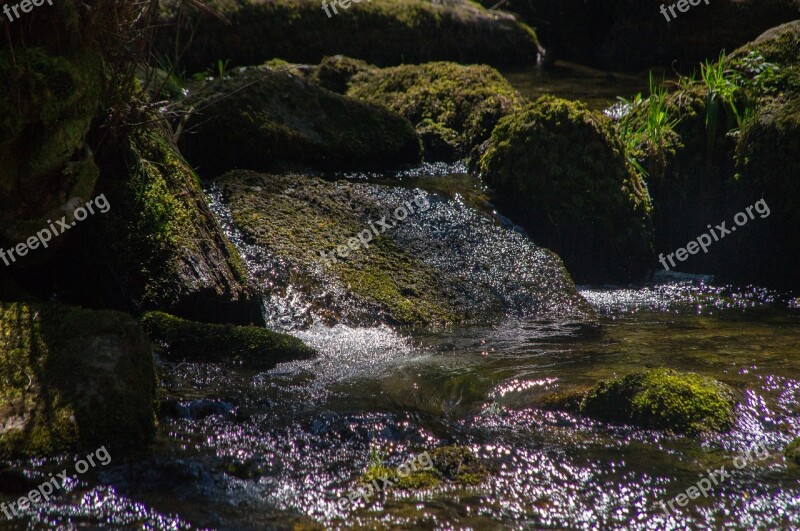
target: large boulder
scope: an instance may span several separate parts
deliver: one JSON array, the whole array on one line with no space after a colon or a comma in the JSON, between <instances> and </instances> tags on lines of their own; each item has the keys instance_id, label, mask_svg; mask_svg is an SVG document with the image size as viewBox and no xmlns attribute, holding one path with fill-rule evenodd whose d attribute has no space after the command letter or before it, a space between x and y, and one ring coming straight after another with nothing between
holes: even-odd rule
<instances>
[{"instance_id":1,"label":"large boulder","mask_svg":"<svg viewBox=\"0 0 800 531\"><path fill-rule=\"evenodd\" d=\"M4 329L0 337L0 458L7 459L48 455L107 446L111 451L140 449L150 441L155 431L156 376L153 356L147 338L134 319L121 312L74 309L54 304L5 303L0 303L0 321Z\"/></svg>"},{"instance_id":2,"label":"large boulder","mask_svg":"<svg viewBox=\"0 0 800 531\"><path fill-rule=\"evenodd\" d=\"M69 231L70 243L48 266L24 276L22 285L43 299L54 294L67 302L98 308L115 308L137 313L153 310L167 311L182 317L208 322L263 323L260 299L249 286L248 273L237 251L223 232L210 208L196 175L184 160L171 140L170 132L150 115L141 120L152 124L129 129L115 139L97 158L102 173L95 192L103 194L105 207Z\"/></svg>"},{"instance_id":3,"label":"large boulder","mask_svg":"<svg viewBox=\"0 0 800 531\"><path fill-rule=\"evenodd\" d=\"M423 140L426 160L448 160L465 156L474 148L486 140L501 117L521 108L524 100L520 94L493 68L483 65L464 66L453 63L439 62L419 65L405 65L381 69L362 69L349 79L349 95L394 111L409 119L415 125Z\"/></svg>"},{"instance_id":4,"label":"large boulder","mask_svg":"<svg viewBox=\"0 0 800 531\"><path fill-rule=\"evenodd\" d=\"M625 149L608 118L599 113L590 111L582 104L545 96L524 110L503 118L493 132L486 151L480 161L481 176L491 189L502 212L526 229L536 243L550 248L562 257L567 268L578 282L624 281L643 277L652 263L652 234L650 222L650 201L645 184L628 161Z\"/></svg>"},{"instance_id":5,"label":"large boulder","mask_svg":"<svg viewBox=\"0 0 800 531\"><path fill-rule=\"evenodd\" d=\"M419 138L408 121L392 112L328 91L287 72L267 67L245 69L207 84L189 99L184 105L197 108L181 138L181 147L188 160L199 166L204 175L215 177L227 170L236 168L263 171L287 165L302 166L331 170L386 169L394 165L419 162L422 157Z\"/></svg>"},{"instance_id":6,"label":"large boulder","mask_svg":"<svg viewBox=\"0 0 800 531\"><path fill-rule=\"evenodd\" d=\"M274 57L315 65L325 56L343 54L383 66L439 60L497 65L519 65L533 63L541 51L535 33L527 26L518 22L510 14L487 10L474 3L462 0L435 2L423 0L375 0L354 2L346 9L338 7L338 15L329 7L327 16L323 7L329 4L315 0L216 0L207 3L223 17L192 7L190 3L170 0L163 2L162 32L157 36L157 45L161 52L169 56L181 49L180 65L190 71L202 70L228 59L235 65L256 65Z\"/></svg>"},{"instance_id":7,"label":"large boulder","mask_svg":"<svg viewBox=\"0 0 800 531\"><path fill-rule=\"evenodd\" d=\"M231 220L247 246L247 256L260 263L256 276L272 297L287 298L286 315L276 315L275 319L289 319L294 323L311 323L315 318L330 324L430 324L474 320L492 320L504 315L585 316L593 313L580 295L556 255L533 245L524 236L501 225L498 221L464 203L476 194L468 189L480 186L476 178L470 187L449 189L456 197L407 187L342 181L332 182L306 175L275 176L235 170L215 181L218 191L214 195L230 209ZM433 187L441 181L431 177L430 183Z\"/></svg>"}]
</instances>

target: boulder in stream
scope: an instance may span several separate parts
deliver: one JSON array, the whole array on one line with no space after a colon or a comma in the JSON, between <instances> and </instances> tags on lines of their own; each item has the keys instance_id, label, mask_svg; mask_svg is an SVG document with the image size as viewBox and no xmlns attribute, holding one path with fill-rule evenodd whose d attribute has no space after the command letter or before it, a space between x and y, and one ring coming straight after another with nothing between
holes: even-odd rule
<instances>
[{"instance_id":1,"label":"boulder in stream","mask_svg":"<svg viewBox=\"0 0 800 531\"><path fill-rule=\"evenodd\" d=\"M580 413L610 422L631 423L645 428L669 430L692 435L709 431L727 431L735 424L736 415L737 393L730 387L716 380L693 373L683 373L670 369L661 368L641 371L617 379L600 381L586 393L580 405Z\"/></svg>"},{"instance_id":2,"label":"boulder in stream","mask_svg":"<svg viewBox=\"0 0 800 531\"><path fill-rule=\"evenodd\" d=\"M588 110L584 105L544 95L523 110L502 119L494 130L479 164L483 179L493 192L500 210L525 228L537 244L550 248L562 257L568 269L578 282L628 281L642 278L651 266L652 248L651 205L646 185L628 160L625 148L608 118L599 113Z\"/></svg>"},{"instance_id":3,"label":"boulder in stream","mask_svg":"<svg viewBox=\"0 0 800 531\"><path fill-rule=\"evenodd\" d=\"M183 104L188 108L197 108L181 137L181 149L192 164L198 165L202 175L213 177L234 168L266 171L284 166L305 167L330 170L356 170L379 169L419 162L422 156L419 138L408 121L397 114L324 89L284 70L265 66L244 69L205 85Z\"/></svg>"}]
</instances>

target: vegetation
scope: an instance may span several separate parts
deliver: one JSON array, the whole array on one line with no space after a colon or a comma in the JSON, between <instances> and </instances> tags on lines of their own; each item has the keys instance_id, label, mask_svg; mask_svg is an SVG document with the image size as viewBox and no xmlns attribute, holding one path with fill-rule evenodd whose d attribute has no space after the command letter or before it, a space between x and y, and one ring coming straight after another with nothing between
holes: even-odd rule
<instances>
[{"instance_id":1,"label":"vegetation","mask_svg":"<svg viewBox=\"0 0 800 531\"><path fill-rule=\"evenodd\" d=\"M354 76L350 81L349 95L386 108L403 116L412 122L423 136L425 151L427 160L439 158L450 159L466 156L472 148L489 138L492 130L500 118L522 107L524 98L495 70L487 66L464 66L452 63L439 62L420 65L405 65L382 69L368 69ZM448 146L453 146L455 151L447 152Z\"/></svg>"},{"instance_id":2,"label":"vegetation","mask_svg":"<svg viewBox=\"0 0 800 531\"><path fill-rule=\"evenodd\" d=\"M259 326L237 326L199 323L178 318L162 312L151 312L144 315L141 319L142 326L154 342L161 347L160 352L165 358L176 361L192 361L215 362L227 361L243 363L250 367L271 368L281 362L314 357L316 351L290 335L273 332Z\"/></svg>"},{"instance_id":3,"label":"vegetation","mask_svg":"<svg viewBox=\"0 0 800 531\"><path fill-rule=\"evenodd\" d=\"M601 381L587 392L580 405L581 413L610 422L631 423L645 428L664 429L692 435L708 431L725 431L731 428L735 421L736 394L730 387L715 380L692 373L682 373L669 369L662 368L637 372L618 379Z\"/></svg>"},{"instance_id":4,"label":"vegetation","mask_svg":"<svg viewBox=\"0 0 800 531\"><path fill-rule=\"evenodd\" d=\"M641 277L650 265L651 252L650 201L645 183L627 161L625 147L607 117L589 110L583 105L544 95L522 111L503 118L493 132L486 151L480 161L481 175L508 216L527 229L537 243L552 249L562 257L567 268L578 282L619 280Z\"/></svg>"}]
</instances>

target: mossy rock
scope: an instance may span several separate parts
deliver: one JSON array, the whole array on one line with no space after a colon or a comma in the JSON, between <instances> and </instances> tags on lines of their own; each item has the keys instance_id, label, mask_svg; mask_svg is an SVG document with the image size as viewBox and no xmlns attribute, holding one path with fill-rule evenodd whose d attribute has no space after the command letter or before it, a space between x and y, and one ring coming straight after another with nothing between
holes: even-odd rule
<instances>
[{"instance_id":1,"label":"mossy rock","mask_svg":"<svg viewBox=\"0 0 800 531\"><path fill-rule=\"evenodd\" d=\"M788 461L800 466L800 437L794 439L787 445L783 451L784 456Z\"/></svg>"},{"instance_id":2,"label":"mossy rock","mask_svg":"<svg viewBox=\"0 0 800 531\"><path fill-rule=\"evenodd\" d=\"M347 92L351 80L356 74L376 68L363 61L340 55L325 57L316 68L313 75L313 81L324 88L342 94Z\"/></svg>"},{"instance_id":3,"label":"mossy rock","mask_svg":"<svg viewBox=\"0 0 800 531\"><path fill-rule=\"evenodd\" d=\"M334 170L386 169L395 166L418 163L422 157L419 139L409 121L393 113L321 88L287 72L264 67L247 69L209 83L188 100L187 106L204 107L203 111L194 115L187 125L188 132L181 137L181 148L187 157L204 175L215 177L227 170L237 168L261 171L287 166L295 166Z\"/></svg>"},{"instance_id":4,"label":"mossy rock","mask_svg":"<svg viewBox=\"0 0 800 531\"><path fill-rule=\"evenodd\" d=\"M0 319L4 332L0 337L0 457L6 459L50 455L107 446L112 452L142 448L150 441L155 432L156 375L153 357L147 338L134 319L122 312L86 310L53 304L4 303L0 304Z\"/></svg>"},{"instance_id":5,"label":"mossy rock","mask_svg":"<svg viewBox=\"0 0 800 531\"><path fill-rule=\"evenodd\" d=\"M136 311L162 310L184 317L201 321L244 324L263 322L259 298L249 284L248 273L237 251L225 235L210 208L198 178L173 144L168 130L155 122L151 125L128 130L99 160L104 173L98 185L110 205L109 212L93 216L64 271L61 284L69 287L68 297L86 304L124 307ZM95 288L85 295L85 283L91 283Z\"/></svg>"},{"instance_id":6,"label":"mossy rock","mask_svg":"<svg viewBox=\"0 0 800 531\"><path fill-rule=\"evenodd\" d=\"M162 347L160 353L168 360L179 361L219 362L223 361L240 362L248 366L262 368L271 368L282 362L313 357L317 352L306 345L300 340L289 335L273 332L261 327L225 325L200 323L178 318L162 312L149 312L141 317L141 324L152 340Z\"/></svg>"},{"instance_id":7,"label":"mossy rock","mask_svg":"<svg viewBox=\"0 0 800 531\"><path fill-rule=\"evenodd\" d=\"M380 478L385 478L392 482L392 488L398 488L408 490L414 490L434 488L444 483L453 484L460 486L473 486L482 483L491 473L490 468L476 456L469 447L461 445L449 445L432 449L427 456L428 463L423 463L419 457L413 462L416 470L406 464L406 469L400 470L403 465L396 467L389 467L381 463L372 463L365 472L358 478L358 483L364 485L375 481L380 489L384 486Z\"/></svg>"},{"instance_id":8,"label":"mossy rock","mask_svg":"<svg viewBox=\"0 0 800 531\"><path fill-rule=\"evenodd\" d=\"M316 64L325 56L341 54L382 66L441 60L502 66L532 64L543 51L533 30L507 13L487 10L475 3L461 0L438 3L422 0L374 0L355 2L329 17L317 0L214 0L206 4L224 14L226 21L176 0L162 2L162 18L156 38L156 47L169 57L181 49L181 65L191 72L203 70L221 60L230 60L233 65L257 65L276 56L292 62Z\"/></svg>"},{"instance_id":9,"label":"mossy rock","mask_svg":"<svg viewBox=\"0 0 800 531\"><path fill-rule=\"evenodd\" d=\"M367 221L381 219L381 206L360 190L358 185L337 184L308 176L275 176L235 170L218 179L236 225L249 242L257 244L289 265L290 272L285 279L308 296L309 308L329 317L330 323L341 322L352 324L387 322L395 324L421 324L451 322L465 317L452 302L435 270L393 241L389 234L376 236L366 249L351 253L345 260L340 256L326 262L319 253L333 250L369 226ZM275 288L282 290L288 288L282 282Z\"/></svg>"},{"instance_id":10,"label":"mossy rock","mask_svg":"<svg viewBox=\"0 0 800 531\"><path fill-rule=\"evenodd\" d=\"M11 243L20 243L48 224L47 219L59 219L64 215L72 222L71 211L65 205L75 198L84 202L90 200L99 172L86 147L86 136L100 104L101 86L104 73L101 54L90 51L61 55L53 54L42 48L22 48L13 50L0 49L0 78L11 82L7 96L0 98L0 235ZM64 244L65 238L52 241L53 249ZM30 258L17 266L32 263ZM47 252L36 256L50 256Z\"/></svg>"},{"instance_id":11,"label":"mossy rock","mask_svg":"<svg viewBox=\"0 0 800 531\"><path fill-rule=\"evenodd\" d=\"M462 66L454 63L438 62L419 65L403 65L389 68L365 70L351 78L349 95L394 111L409 119L427 142L425 153L426 160L451 159L455 156L463 157L488 138L500 118L522 108L524 99L494 68L483 65Z\"/></svg>"},{"instance_id":12,"label":"mossy rock","mask_svg":"<svg viewBox=\"0 0 800 531\"><path fill-rule=\"evenodd\" d=\"M644 428L669 430L692 435L712 431L723 432L733 427L736 417L737 394L732 388L716 380L693 373L683 373L670 369L661 368L641 371L617 379L600 381L588 391L580 405L580 413L606 421L620 423L630 423Z\"/></svg>"},{"instance_id":13,"label":"mossy rock","mask_svg":"<svg viewBox=\"0 0 800 531\"><path fill-rule=\"evenodd\" d=\"M536 243L551 249L564 259L564 263L577 282L625 281L642 278L651 265L652 253L651 204L646 186L627 161L625 149L609 119L579 104L545 95L525 109L502 119L494 130L479 164L483 179L493 192L500 210L526 229Z\"/></svg>"}]
</instances>

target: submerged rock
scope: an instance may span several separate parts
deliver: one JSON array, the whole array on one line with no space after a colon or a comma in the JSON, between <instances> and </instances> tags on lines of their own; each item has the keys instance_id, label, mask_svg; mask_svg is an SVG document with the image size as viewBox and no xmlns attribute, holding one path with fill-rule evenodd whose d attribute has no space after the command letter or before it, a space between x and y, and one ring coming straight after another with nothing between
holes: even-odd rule
<instances>
[{"instance_id":1,"label":"submerged rock","mask_svg":"<svg viewBox=\"0 0 800 531\"><path fill-rule=\"evenodd\" d=\"M133 318L121 312L82 310L51 304L0 303L0 319L4 332L0 337L0 457L6 459L48 455L106 446L112 450L139 449L149 442L155 431L156 377L154 362L147 338Z\"/></svg>"},{"instance_id":2,"label":"submerged rock","mask_svg":"<svg viewBox=\"0 0 800 531\"><path fill-rule=\"evenodd\" d=\"M348 95L379 105L398 113L410 120L415 126L423 139L426 160L453 160L464 157L475 147L487 139L500 118L522 107L524 99L494 68L483 65L464 66L453 63L440 62L417 65L405 65L381 69L364 69L350 79Z\"/></svg>"},{"instance_id":3,"label":"submerged rock","mask_svg":"<svg viewBox=\"0 0 800 531\"><path fill-rule=\"evenodd\" d=\"M243 363L249 367L272 368L278 363L299 359L308 359L316 354L315 350L307 346L300 340L289 335L273 332L257 326L237 326L199 323L185 320L160 312L150 312L141 317L141 324L152 340L161 347L160 354L171 361L187 361L216 362L227 361Z\"/></svg>"},{"instance_id":4,"label":"submerged rock","mask_svg":"<svg viewBox=\"0 0 800 531\"><path fill-rule=\"evenodd\" d=\"M737 403L736 393L732 388L716 380L693 373L683 373L670 369L661 368L640 371L618 379L601 381L586 393L580 405L580 413L606 421L633 424L646 428L671 430L692 435L709 431L727 431L733 426L736 418L735 407Z\"/></svg>"},{"instance_id":5,"label":"submerged rock","mask_svg":"<svg viewBox=\"0 0 800 531\"><path fill-rule=\"evenodd\" d=\"M784 448L783 453L786 459L791 462L795 464L800 465L800 437L794 439Z\"/></svg>"},{"instance_id":6,"label":"submerged rock","mask_svg":"<svg viewBox=\"0 0 800 531\"><path fill-rule=\"evenodd\" d=\"M579 282L624 281L641 278L649 268L652 255L651 204L646 186L626 158L626 152L609 119L581 105L545 95L524 110L502 119L493 132L486 151L479 162L484 182L492 189L501 210L527 230L536 243L552 249L562 257L568 269Z\"/></svg>"},{"instance_id":7,"label":"submerged rock","mask_svg":"<svg viewBox=\"0 0 800 531\"><path fill-rule=\"evenodd\" d=\"M235 65L255 65L277 56L295 62L316 64L325 56L342 54L380 65L391 65L439 60L498 65L519 65L533 63L542 50L532 29L516 21L512 15L496 11L489 12L477 4L461 0L438 2L422 0L375 0L354 2L346 9L338 7L338 15L328 4L310 0L215 0L212 4L227 20L178 1L170 0L162 4L161 30L156 39L158 48L169 57L181 49L181 65L191 71L202 70L221 61L229 60ZM328 16L322 6L327 6Z\"/></svg>"},{"instance_id":8,"label":"submerged rock","mask_svg":"<svg viewBox=\"0 0 800 531\"><path fill-rule=\"evenodd\" d=\"M308 324L314 316L328 323L365 324L381 323L424 324L471 320L490 320L507 313L525 316L586 316L593 312L577 291L557 256L533 245L522 234L501 226L498 221L465 205L460 198L454 200L418 189L343 181L333 182L306 176L277 176L238 171L228 173L218 181L220 198L230 209L233 224L242 234L248 256L258 265L256 274L271 296L290 299Z\"/></svg>"},{"instance_id":9,"label":"submerged rock","mask_svg":"<svg viewBox=\"0 0 800 531\"><path fill-rule=\"evenodd\" d=\"M246 69L225 78L210 82L184 104L199 109L188 122L187 131L181 137L181 147L187 158L207 176L214 177L228 170L236 168L263 171L287 165L325 169L384 169L408 163L420 162L421 154L419 138L408 121L393 113L321 88L287 72L264 67Z\"/></svg>"}]
</instances>

